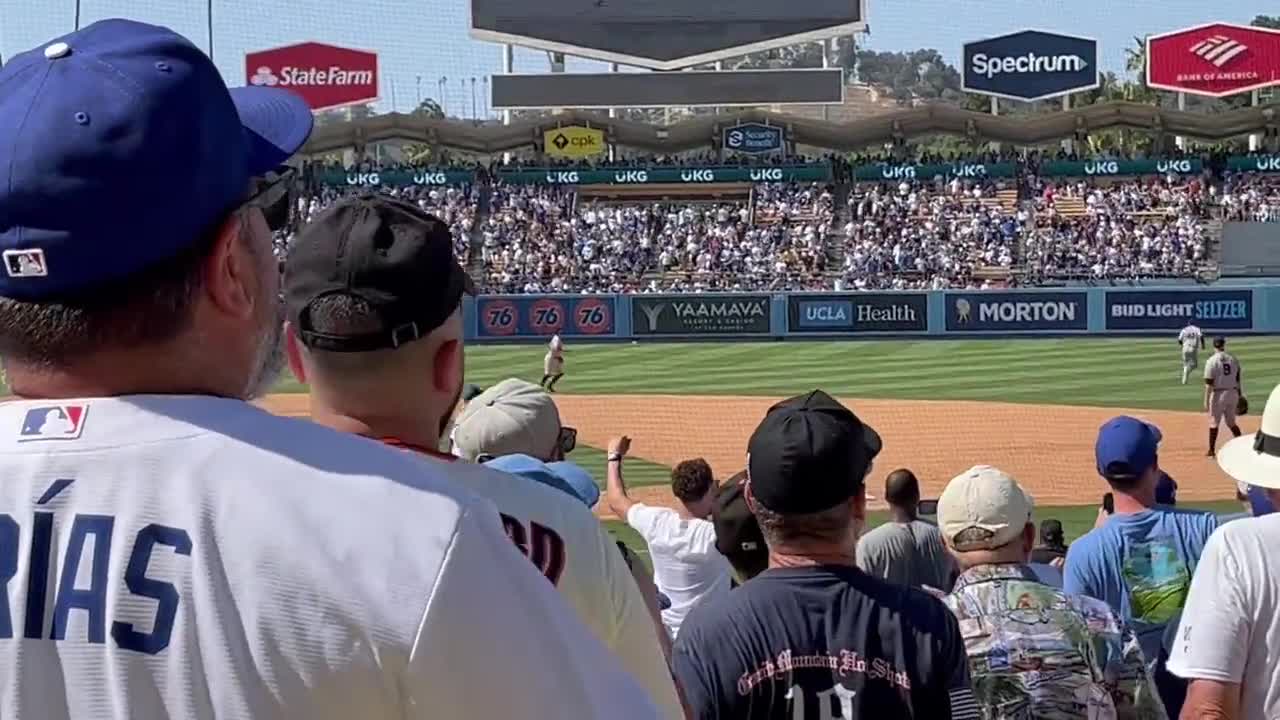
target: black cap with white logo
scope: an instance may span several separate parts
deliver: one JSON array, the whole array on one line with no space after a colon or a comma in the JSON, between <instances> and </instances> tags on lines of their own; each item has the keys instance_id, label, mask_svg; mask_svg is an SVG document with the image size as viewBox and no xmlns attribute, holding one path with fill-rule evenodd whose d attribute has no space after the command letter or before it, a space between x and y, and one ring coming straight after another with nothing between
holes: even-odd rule
<instances>
[{"instance_id":1,"label":"black cap with white logo","mask_svg":"<svg viewBox=\"0 0 1280 720\"><path fill-rule=\"evenodd\" d=\"M455 259L450 231L442 221L411 204L378 195L364 195L342 201L320 214L300 232L289 252L285 264L284 286L287 311L301 341L310 348L333 352L363 352L396 347L428 335L456 311L464 293L474 293L473 281ZM355 296L367 302L382 318L383 330L355 335L338 335L316 331L309 315L317 299L336 294Z\"/></svg>"}]
</instances>

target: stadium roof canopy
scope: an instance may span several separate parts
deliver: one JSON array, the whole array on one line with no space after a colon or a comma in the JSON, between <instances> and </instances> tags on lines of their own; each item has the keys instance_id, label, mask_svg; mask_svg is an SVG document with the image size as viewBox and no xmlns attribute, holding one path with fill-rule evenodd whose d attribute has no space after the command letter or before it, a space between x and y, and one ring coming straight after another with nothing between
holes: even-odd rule
<instances>
[{"instance_id":1,"label":"stadium roof canopy","mask_svg":"<svg viewBox=\"0 0 1280 720\"><path fill-rule=\"evenodd\" d=\"M557 115L516 122L510 125L477 125L464 121L434 119L396 113L318 127L301 153L318 154L385 141L423 142L483 154L515 150L540 140L544 130L573 125L585 125L605 131L609 143L656 153L676 153L707 147L717 135L717 130L743 122L762 122L785 128L795 143L844 152L893 141L937 134L965 135L984 140L1033 145L1071 137L1076 133L1121 128L1215 140L1276 128L1280 123L1280 103L1209 115L1127 102L1109 102L1067 111L1028 116L994 116L938 102L843 123L835 123L791 115L755 110L695 118L670 126L652 125L608 117L605 113L571 110Z\"/></svg>"}]
</instances>

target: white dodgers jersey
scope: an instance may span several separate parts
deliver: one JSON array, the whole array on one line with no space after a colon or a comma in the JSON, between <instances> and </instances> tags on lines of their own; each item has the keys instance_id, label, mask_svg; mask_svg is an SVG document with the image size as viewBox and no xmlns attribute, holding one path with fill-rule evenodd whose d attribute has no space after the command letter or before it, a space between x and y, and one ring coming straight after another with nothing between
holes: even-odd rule
<instances>
[{"instance_id":1,"label":"white dodgers jersey","mask_svg":"<svg viewBox=\"0 0 1280 720\"><path fill-rule=\"evenodd\" d=\"M1240 367L1236 359L1226 351L1218 351L1206 362L1205 375L1205 381L1212 381L1213 390L1233 390L1239 386L1239 379Z\"/></svg>"},{"instance_id":2,"label":"white dodgers jersey","mask_svg":"<svg viewBox=\"0 0 1280 720\"><path fill-rule=\"evenodd\" d=\"M1203 336L1201 329L1193 324L1185 327L1180 331L1178 338L1184 351L1194 351L1198 349Z\"/></svg>"},{"instance_id":3,"label":"white dodgers jersey","mask_svg":"<svg viewBox=\"0 0 1280 720\"><path fill-rule=\"evenodd\" d=\"M364 438L341 434L301 420L279 418L239 401L209 397L133 396L111 399L11 402L0 406L0 646L0 718L127 718L370 720L385 718L655 718L650 698L620 667L506 537L494 508L452 480L448 465L428 464Z\"/></svg>"},{"instance_id":4,"label":"white dodgers jersey","mask_svg":"<svg viewBox=\"0 0 1280 720\"><path fill-rule=\"evenodd\" d=\"M579 616L630 673L646 688L665 718L684 718L668 665L657 637L657 628L622 555L603 526L583 503L548 485L480 465L436 459L428 463L450 462L450 474L497 506L508 535L547 579L564 595Z\"/></svg>"}]
</instances>

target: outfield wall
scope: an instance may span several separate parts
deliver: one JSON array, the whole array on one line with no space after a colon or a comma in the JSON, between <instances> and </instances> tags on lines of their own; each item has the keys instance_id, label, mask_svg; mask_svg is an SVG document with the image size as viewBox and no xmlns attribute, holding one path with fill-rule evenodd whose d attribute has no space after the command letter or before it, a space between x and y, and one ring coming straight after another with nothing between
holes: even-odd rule
<instances>
[{"instance_id":1,"label":"outfield wall","mask_svg":"<svg viewBox=\"0 0 1280 720\"><path fill-rule=\"evenodd\" d=\"M1174 334L1190 321L1210 333L1245 334L1280 333L1280 285L1177 288L1067 288L1010 290L858 293L724 293L653 295L514 295L465 298L466 339L480 342L527 341L556 335L592 340L745 339L890 337L953 338L957 337Z\"/></svg>"}]
</instances>

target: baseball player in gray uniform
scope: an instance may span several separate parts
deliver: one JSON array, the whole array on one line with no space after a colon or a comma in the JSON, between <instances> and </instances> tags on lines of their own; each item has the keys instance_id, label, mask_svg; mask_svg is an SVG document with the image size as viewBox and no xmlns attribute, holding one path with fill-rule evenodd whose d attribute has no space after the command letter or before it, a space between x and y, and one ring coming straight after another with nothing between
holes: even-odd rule
<instances>
[{"instance_id":1,"label":"baseball player in gray uniform","mask_svg":"<svg viewBox=\"0 0 1280 720\"><path fill-rule=\"evenodd\" d=\"M555 393L555 384L564 376L564 350L563 341L557 333L551 339L548 346L548 351L544 358L544 375L540 383L544 387L551 393Z\"/></svg>"},{"instance_id":2,"label":"baseball player in gray uniform","mask_svg":"<svg viewBox=\"0 0 1280 720\"><path fill-rule=\"evenodd\" d=\"M1210 424L1207 455L1211 457L1216 454L1216 444L1220 425L1224 420L1234 437L1238 437L1242 434L1236 422L1237 404L1243 393L1241 368L1237 359L1225 350L1226 338L1217 336L1213 342L1215 352L1206 363L1204 375L1205 382L1204 409L1209 415Z\"/></svg>"},{"instance_id":3,"label":"baseball player in gray uniform","mask_svg":"<svg viewBox=\"0 0 1280 720\"><path fill-rule=\"evenodd\" d=\"M1192 323L1190 323L1181 330L1178 336L1178 342L1181 348L1182 360L1182 384L1186 385L1191 374L1198 365L1198 351L1205 348L1205 342L1203 334L1200 328Z\"/></svg>"}]
</instances>

